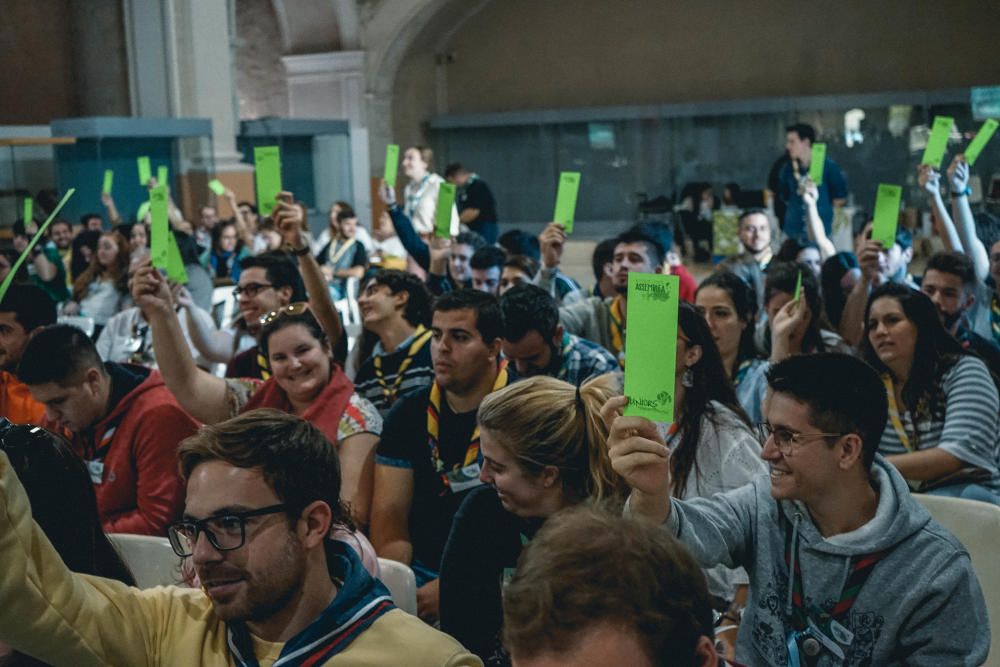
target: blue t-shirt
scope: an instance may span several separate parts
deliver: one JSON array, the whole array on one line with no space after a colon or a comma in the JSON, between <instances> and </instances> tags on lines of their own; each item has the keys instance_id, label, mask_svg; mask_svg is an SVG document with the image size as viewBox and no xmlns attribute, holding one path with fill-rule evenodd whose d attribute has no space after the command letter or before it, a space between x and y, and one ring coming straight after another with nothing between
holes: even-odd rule
<instances>
[{"instance_id":1,"label":"blue t-shirt","mask_svg":"<svg viewBox=\"0 0 1000 667\"><path fill-rule=\"evenodd\" d=\"M785 214L783 231L788 237L803 240L808 238L806 223L806 209L804 201L798 191L798 185L790 162L783 166L779 175L780 195L787 205ZM833 161L828 158L824 162L823 184L819 186L817 208L827 234L831 235L833 216L832 200L847 198L847 183L842 171Z\"/></svg>"}]
</instances>

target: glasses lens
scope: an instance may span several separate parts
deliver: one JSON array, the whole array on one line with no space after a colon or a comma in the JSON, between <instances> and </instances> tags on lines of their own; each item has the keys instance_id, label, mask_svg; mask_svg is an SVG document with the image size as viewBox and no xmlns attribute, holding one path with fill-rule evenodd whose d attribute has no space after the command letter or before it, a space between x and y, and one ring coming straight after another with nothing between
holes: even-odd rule
<instances>
[{"instance_id":1,"label":"glasses lens","mask_svg":"<svg viewBox=\"0 0 1000 667\"><path fill-rule=\"evenodd\" d=\"M168 534L169 541L173 549L178 556L185 557L192 555L196 531L194 524L186 523L188 524L176 524L169 527Z\"/></svg>"},{"instance_id":2,"label":"glasses lens","mask_svg":"<svg viewBox=\"0 0 1000 667\"><path fill-rule=\"evenodd\" d=\"M243 544L244 534L244 521L241 517L233 516L220 516L207 521L205 529L210 532L214 546L220 550L230 550L239 548Z\"/></svg>"}]
</instances>

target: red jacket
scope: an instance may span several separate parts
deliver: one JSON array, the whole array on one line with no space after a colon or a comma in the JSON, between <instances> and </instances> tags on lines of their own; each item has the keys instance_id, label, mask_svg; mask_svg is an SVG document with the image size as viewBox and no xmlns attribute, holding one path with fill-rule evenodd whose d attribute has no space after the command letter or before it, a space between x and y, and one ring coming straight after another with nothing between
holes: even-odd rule
<instances>
[{"instance_id":1,"label":"red jacket","mask_svg":"<svg viewBox=\"0 0 1000 667\"><path fill-rule=\"evenodd\" d=\"M165 536L167 526L180 517L183 506L183 486L178 469L177 448L180 442L197 431L199 424L181 408L165 385L159 372L122 363L123 368L130 373L149 374L140 384L123 396L107 415L88 431L88 436L74 434L72 441L74 449L86 459L101 449L101 442L109 429L117 423L103 461L102 482L95 485L98 509L105 532Z\"/></svg>"},{"instance_id":2,"label":"red jacket","mask_svg":"<svg viewBox=\"0 0 1000 667\"><path fill-rule=\"evenodd\" d=\"M697 289L697 281L684 265L668 266L668 274L679 276L679 295L682 301L694 303Z\"/></svg>"}]
</instances>

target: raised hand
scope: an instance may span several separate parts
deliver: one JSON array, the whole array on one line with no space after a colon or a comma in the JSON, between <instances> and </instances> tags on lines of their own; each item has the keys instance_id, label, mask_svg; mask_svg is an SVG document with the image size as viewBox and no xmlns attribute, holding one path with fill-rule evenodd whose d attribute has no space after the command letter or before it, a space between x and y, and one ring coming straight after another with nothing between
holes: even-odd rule
<instances>
[{"instance_id":1,"label":"raised hand","mask_svg":"<svg viewBox=\"0 0 1000 667\"><path fill-rule=\"evenodd\" d=\"M968 188L970 176L969 166L962 154L953 159L947 171L949 178L949 183L952 193L964 193Z\"/></svg>"},{"instance_id":2,"label":"raised hand","mask_svg":"<svg viewBox=\"0 0 1000 667\"><path fill-rule=\"evenodd\" d=\"M929 165L920 165L918 168L918 183L922 189L932 196L936 194L940 196L940 174Z\"/></svg>"},{"instance_id":3,"label":"raised hand","mask_svg":"<svg viewBox=\"0 0 1000 667\"><path fill-rule=\"evenodd\" d=\"M391 206L396 203L396 194L394 189L385 182L384 178L380 183L379 190L378 190L380 198L387 206Z\"/></svg>"},{"instance_id":4,"label":"raised hand","mask_svg":"<svg viewBox=\"0 0 1000 667\"><path fill-rule=\"evenodd\" d=\"M610 427L607 443L609 457L613 468L626 482L633 491L633 503L637 500L644 500L643 505L655 507L665 503L664 514L669 510L669 501L671 477L670 470L670 453L654 423L646 418L621 416L620 412L627 403L627 397L614 397L604 404L601 412L602 418Z\"/></svg>"},{"instance_id":5,"label":"raised hand","mask_svg":"<svg viewBox=\"0 0 1000 667\"><path fill-rule=\"evenodd\" d=\"M303 247L302 232L303 215L301 208L294 203L292 192L283 191L278 195L276 205L272 213L272 217L284 243L294 249L299 249Z\"/></svg>"},{"instance_id":6,"label":"raised hand","mask_svg":"<svg viewBox=\"0 0 1000 667\"><path fill-rule=\"evenodd\" d=\"M146 258L135 269L131 283L131 291L133 300L143 313L147 320L159 314L163 314L172 310L172 296L167 280L157 269L152 266L150 260Z\"/></svg>"},{"instance_id":7,"label":"raised hand","mask_svg":"<svg viewBox=\"0 0 1000 667\"><path fill-rule=\"evenodd\" d=\"M559 266L563 252L567 236L563 225L551 221L539 236L539 241L542 260L545 267L551 268Z\"/></svg>"}]
</instances>

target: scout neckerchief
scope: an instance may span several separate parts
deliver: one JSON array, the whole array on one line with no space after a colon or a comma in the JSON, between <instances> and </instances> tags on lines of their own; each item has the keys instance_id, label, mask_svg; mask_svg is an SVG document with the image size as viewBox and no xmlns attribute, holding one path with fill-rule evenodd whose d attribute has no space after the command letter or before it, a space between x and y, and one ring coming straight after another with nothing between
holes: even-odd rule
<instances>
[{"instance_id":1,"label":"scout neckerchief","mask_svg":"<svg viewBox=\"0 0 1000 667\"><path fill-rule=\"evenodd\" d=\"M335 266L337 263L351 247L355 244L356 240L354 237L350 239L347 239L345 243L331 255L329 255L328 262L329 266ZM337 241L333 241L331 246L336 247Z\"/></svg>"},{"instance_id":2,"label":"scout neckerchief","mask_svg":"<svg viewBox=\"0 0 1000 667\"><path fill-rule=\"evenodd\" d=\"M349 647L351 643L380 617L395 608L389 592L382 583L369 575L350 546L343 542L327 539L326 550L331 577L338 583L338 591L333 600L309 626L285 643L277 660L273 663L274 667L314 667L324 664ZM259 667L254 653L253 640L244 622L227 623L227 642L231 656L238 667Z\"/></svg>"},{"instance_id":3,"label":"scout neckerchief","mask_svg":"<svg viewBox=\"0 0 1000 667\"><path fill-rule=\"evenodd\" d=\"M435 381L431 388L427 411L427 427L428 439L433 469L440 475L444 488L440 495L445 495L451 488L451 483L447 475L448 471L440 455L439 442L439 424L442 393L439 384ZM478 424L474 429L463 462L452 467L453 471L477 463L479 455L480 437L480 430ZM490 393L492 393L506 386L508 382L507 360L503 359L499 364L497 376Z\"/></svg>"},{"instance_id":4,"label":"scout neckerchief","mask_svg":"<svg viewBox=\"0 0 1000 667\"><path fill-rule=\"evenodd\" d=\"M563 336L561 350L560 365L556 378L564 381L568 376L568 369L567 365L569 360L569 356L572 349L572 344L569 332L564 331ZM554 347L550 349L554 351Z\"/></svg>"},{"instance_id":5,"label":"scout neckerchief","mask_svg":"<svg viewBox=\"0 0 1000 667\"><path fill-rule=\"evenodd\" d=\"M1000 344L1000 298L998 298L998 294L994 292L991 299L990 316L992 336L994 343Z\"/></svg>"},{"instance_id":6,"label":"scout neckerchief","mask_svg":"<svg viewBox=\"0 0 1000 667\"><path fill-rule=\"evenodd\" d=\"M846 626L850 611L860 592L878 562L889 553L889 549L867 554L854 555L851 559L850 570L837 602L829 613L813 605L806 609L804 600L801 565L798 557L793 558L793 548L797 549L797 544L793 547L793 527L788 526L785 535L784 559L790 574L792 590L792 616L789 620L794 628L787 639L788 663L789 667L798 667L802 664L799 653L801 639L801 648L808 658L814 658L824 646L843 661L845 657L844 649L850 647L854 639L854 633L848 630Z\"/></svg>"},{"instance_id":7,"label":"scout neckerchief","mask_svg":"<svg viewBox=\"0 0 1000 667\"><path fill-rule=\"evenodd\" d=\"M432 332L422 325L418 325L406 356L398 368L395 379L391 387L387 386L382 369L382 356L388 355L375 355L373 361L376 378L382 390L383 396L387 405L391 406L396 398L405 373L412 364L416 354L432 338Z\"/></svg>"},{"instance_id":8,"label":"scout neckerchief","mask_svg":"<svg viewBox=\"0 0 1000 667\"><path fill-rule=\"evenodd\" d=\"M92 442L84 447L83 458L93 484L98 485L103 482L104 460L110 448L117 429L127 413L124 409L120 414L107 424L100 439L95 446Z\"/></svg>"},{"instance_id":9,"label":"scout neckerchief","mask_svg":"<svg viewBox=\"0 0 1000 667\"><path fill-rule=\"evenodd\" d=\"M618 295L612 301L609 308L611 319L611 343L612 347L611 351L617 356L620 366L624 369L624 356L625 318L622 312L622 296Z\"/></svg>"},{"instance_id":10,"label":"scout neckerchief","mask_svg":"<svg viewBox=\"0 0 1000 667\"><path fill-rule=\"evenodd\" d=\"M428 186L431 174L428 172L423 178L418 186L412 190L412 192L406 195L406 206L404 211L408 216L412 218L415 211L416 207Z\"/></svg>"},{"instance_id":11,"label":"scout neckerchief","mask_svg":"<svg viewBox=\"0 0 1000 667\"><path fill-rule=\"evenodd\" d=\"M266 380L270 379L271 375L267 358L257 349L256 359L261 379Z\"/></svg>"}]
</instances>

